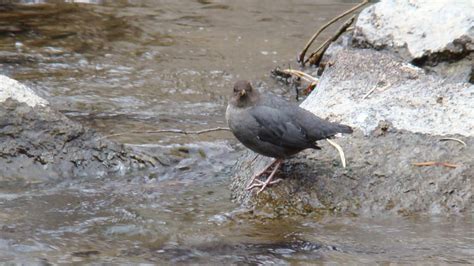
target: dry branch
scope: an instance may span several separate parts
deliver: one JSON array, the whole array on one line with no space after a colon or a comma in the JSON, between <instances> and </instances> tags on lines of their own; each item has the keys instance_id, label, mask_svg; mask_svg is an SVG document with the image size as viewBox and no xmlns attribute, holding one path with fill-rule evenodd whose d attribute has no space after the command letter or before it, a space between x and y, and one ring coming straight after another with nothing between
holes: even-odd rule
<instances>
[{"instance_id":1,"label":"dry branch","mask_svg":"<svg viewBox=\"0 0 474 266\"><path fill-rule=\"evenodd\" d=\"M103 138L108 138L118 136L133 134L152 134L167 133L171 133L189 135L197 135L211 132L220 131L230 131L230 129L228 128L221 127L217 127L215 128L207 129L195 131L188 131L176 129L153 130L149 131L133 131L122 133L113 134L104 136L99 138L98 140L105 139Z\"/></svg>"},{"instance_id":2,"label":"dry branch","mask_svg":"<svg viewBox=\"0 0 474 266\"><path fill-rule=\"evenodd\" d=\"M438 141L447 141L452 140L450 141L455 141L465 146L466 148L467 146L467 144L463 141L461 139L455 138L443 138Z\"/></svg>"},{"instance_id":3,"label":"dry branch","mask_svg":"<svg viewBox=\"0 0 474 266\"><path fill-rule=\"evenodd\" d=\"M459 166L460 165L450 163L442 162L428 161L430 162L419 162L413 163L413 165L418 166L442 166L450 168L455 168Z\"/></svg>"},{"instance_id":4,"label":"dry branch","mask_svg":"<svg viewBox=\"0 0 474 266\"><path fill-rule=\"evenodd\" d=\"M316 38L317 38L322 31L328 27L341 18L351 13L369 2L369 0L364 0L364 1L350 9L337 16L330 21L328 22L319 29L311 38L307 43L304 48L302 52L300 54L298 58L298 62L300 62L304 67L305 62L304 58L307 51Z\"/></svg>"},{"instance_id":5,"label":"dry branch","mask_svg":"<svg viewBox=\"0 0 474 266\"><path fill-rule=\"evenodd\" d=\"M332 42L336 41L339 36L346 31L347 28L352 24L355 19L355 15L349 19L337 30L335 34L325 41L316 51L312 53L309 57L304 63L304 64L308 62L312 65L318 65L321 60L322 56Z\"/></svg>"}]
</instances>

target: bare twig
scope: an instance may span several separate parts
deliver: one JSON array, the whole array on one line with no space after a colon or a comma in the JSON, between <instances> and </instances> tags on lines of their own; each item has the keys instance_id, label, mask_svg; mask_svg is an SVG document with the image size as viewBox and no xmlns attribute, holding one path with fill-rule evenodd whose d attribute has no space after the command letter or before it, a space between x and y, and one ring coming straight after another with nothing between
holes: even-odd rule
<instances>
[{"instance_id":1,"label":"bare twig","mask_svg":"<svg viewBox=\"0 0 474 266\"><path fill-rule=\"evenodd\" d=\"M307 51L316 38L317 38L322 31L341 18L351 13L369 2L369 0L364 0L364 1L350 9L344 12L331 20L321 27L311 38L307 43L302 51L299 56L298 61L299 62L304 66L305 61L304 60L305 55Z\"/></svg>"},{"instance_id":2,"label":"bare twig","mask_svg":"<svg viewBox=\"0 0 474 266\"><path fill-rule=\"evenodd\" d=\"M286 70L281 70L281 69L277 67L276 69L275 67L275 69L271 71L271 73L273 76L281 78L287 81L290 77L291 79L291 74L290 74L286 72L284 71Z\"/></svg>"},{"instance_id":3,"label":"bare twig","mask_svg":"<svg viewBox=\"0 0 474 266\"><path fill-rule=\"evenodd\" d=\"M155 130L147 131L129 131L129 132L113 134L104 136L99 138L98 140L105 139L103 138L108 138L118 136L133 134L152 134L167 133L171 133L189 135L193 135L191 134L197 135L211 132L220 131L230 131L230 129L228 128L221 127L217 127L215 128L207 129L195 131L188 131L176 129Z\"/></svg>"},{"instance_id":4,"label":"bare twig","mask_svg":"<svg viewBox=\"0 0 474 266\"><path fill-rule=\"evenodd\" d=\"M342 148L337 143L332 140L328 139L326 139L330 144L336 148L339 153L343 168L346 168L346 162L344 152Z\"/></svg>"},{"instance_id":5,"label":"bare twig","mask_svg":"<svg viewBox=\"0 0 474 266\"><path fill-rule=\"evenodd\" d=\"M467 144L463 141L461 139L455 138L442 138L438 140L441 141L448 141L450 140L455 141L460 143L466 147L467 147Z\"/></svg>"},{"instance_id":6,"label":"bare twig","mask_svg":"<svg viewBox=\"0 0 474 266\"><path fill-rule=\"evenodd\" d=\"M298 77L312 84L317 84L318 81L320 81L316 78L304 72L298 70L290 69L279 70L284 74L293 75Z\"/></svg>"},{"instance_id":7,"label":"bare twig","mask_svg":"<svg viewBox=\"0 0 474 266\"><path fill-rule=\"evenodd\" d=\"M430 162L420 162L412 163L413 165L418 166L442 166L450 168L455 168L459 166L460 165L450 163L442 162L428 161Z\"/></svg>"},{"instance_id":8,"label":"bare twig","mask_svg":"<svg viewBox=\"0 0 474 266\"><path fill-rule=\"evenodd\" d=\"M315 88L319 81L319 79L299 70L290 69L286 69L282 70L278 68L273 70L272 71L272 75L277 76L283 78L288 82L288 79L293 76L300 78L293 81L299 82L299 79L304 80L309 83L309 84L304 91L303 91L305 95L307 95ZM297 95L296 100L298 101L299 90L296 87L296 93ZM295 84L294 82L293 85Z\"/></svg>"},{"instance_id":9,"label":"bare twig","mask_svg":"<svg viewBox=\"0 0 474 266\"><path fill-rule=\"evenodd\" d=\"M377 85L374 85L376 86L372 86L374 87L368 91L362 98L362 99L366 99L369 95L373 93L377 87Z\"/></svg>"},{"instance_id":10,"label":"bare twig","mask_svg":"<svg viewBox=\"0 0 474 266\"><path fill-rule=\"evenodd\" d=\"M363 99L369 98L367 97L369 96L379 87L376 85L366 93L362 98ZM390 86L392 85L390 84L388 84L384 86L379 90L382 91L389 87Z\"/></svg>"},{"instance_id":11,"label":"bare twig","mask_svg":"<svg viewBox=\"0 0 474 266\"><path fill-rule=\"evenodd\" d=\"M321 60L322 56L332 42L336 41L339 36L346 31L346 30L353 22L355 18L355 15L349 19L337 30L335 34L328 39L320 46L319 46L317 50L310 55L308 59L304 62L304 64L308 62L312 65L318 65Z\"/></svg>"}]
</instances>

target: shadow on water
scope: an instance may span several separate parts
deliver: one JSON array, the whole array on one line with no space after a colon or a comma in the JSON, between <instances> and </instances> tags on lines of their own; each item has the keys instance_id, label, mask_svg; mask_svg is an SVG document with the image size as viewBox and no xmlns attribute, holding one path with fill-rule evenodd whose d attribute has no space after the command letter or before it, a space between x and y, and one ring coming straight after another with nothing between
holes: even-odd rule
<instances>
[{"instance_id":1,"label":"shadow on water","mask_svg":"<svg viewBox=\"0 0 474 266\"><path fill-rule=\"evenodd\" d=\"M241 209L230 201L228 186L231 168L241 149L226 131L206 135L190 136L168 134L124 135L113 139L157 155L164 166L139 172L123 177L112 176L43 181L3 177L0 181L0 262L41 263L100 262L213 263L278 264L334 262L339 263L397 262L402 263L433 262L472 263L473 250L472 220L460 217L372 218L321 216L276 218L264 213L254 213ZM277 65L286 66L293 62L300 47L319 25L352 5L353 1L167 1L97 1L0 1L0 71L31 86L69 117L106 134L134 131L175 128L193 130L226 125L223 116L229 88L236 79L244 78L256 81L258 87L270 88L276 84L267 73ZM278 86L277 93L291 95L283 86Z\"/></svg>"}]
</instances>

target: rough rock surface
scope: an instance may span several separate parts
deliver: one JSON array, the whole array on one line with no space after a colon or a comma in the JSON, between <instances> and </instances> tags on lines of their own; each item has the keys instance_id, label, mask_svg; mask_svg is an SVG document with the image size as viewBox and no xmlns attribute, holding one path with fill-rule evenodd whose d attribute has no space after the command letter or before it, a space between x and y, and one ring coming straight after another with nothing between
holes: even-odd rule
<instances>
[{"instance_id":1,"label":"rough rock surface","mask_svg":"<svg viewBox=\"0 0 474 266\"><path fill-rule=\"evenodd\" d=\"M330 59L333 63L326 68L315 91L302 103L303 107L322 117L354 126L357 130L353 135L345 136L336 140L344 149L348 165L345 169L341 166L338 154L333 147L322 141L322 151L308 150L289 160L278 174L284 180L257 195L255 190L247 192L245 185L253 174L263 168L271 159L260 156L254 161L255 154L249 152L237 163L231 185L232 195L235 200L250 208L267 213L284 215L331 211L351 213L370 216L388 214L406 215L416 213L439 214L461 213L472 210L472 180L474 176L474 135L474 106L472 102L474 95L474 86L467 83L450 83L436 76L427 75L422 70L407 63L387 51L381 51L341 48L335 51ZM440 165L416 166L417 162L437 162L455 164L450 167ZM454 141L440 141L446 137L452 137L464 140L467 146Z\"/></svg>"},{"instance_id":2,"label":"rough rock surface","mask_svg":"<svg viewBox=\"0 0 474 266\"><path fill-rule=\"evenodd\" d=\"M403 61L398 57L387 51L376 52L369 49L357 49L343 48L334 53L330 59L335 63L326 69L320 80L318 88L300 105L321 117L348 124L360 129L366 134L375 129L380 121L390 121L394 127L408 131L438 135L453 134L458 134L466 136L474 136L474 107L473 103L474 95L474 85L467 83L452 83L433 75L428 75L421 69Z\"/></svg>"},{"instance_id":3,"label":"rough rock surface","mask_svg":"<svg viewBox=\"0 0 474 266\"><path fill-rule=\"evenodd\" d=\"M23 102L32 107L38 105L45 106L49 103L44 99L35 94L31 89L15 80L3 75L0 75L0 103L5 101L8 98L19 101L19 102Z\"/></svg>"},{"instance_id":4,"label":"rough rock surface","mask_svg":"<svg viewBox=\"0 0 474 266\"><path fill-rule=\"evenodd\" d=\"M247 207L269 214L286 215L313 212L347 212L359 215L374 216L388 214L404 215L415 214L443 214L472 212L472 180L474 176L474 104L474 85L466 83L466 68L473 65L463 61L442 63L442 73L434 73L413 65L414 56L424 60L431 56L437 60L456 59L456 54L469 58L464 52L472 50L471 39L461 45L463 50L458 50L459 39L468 40L459 35L451 36L452 43L442 47L437 41L423 51L414 43L419 37L398 43L397 25L388 26L384 24L399 22L405 27L409 21L413 30L418 26L425 30L426 16L420 15L415 21L412 14L401 12L398 6L394 7L397 19L393 21L385 18L385 14L391 14L393 10L378 11L379 6L397 3L405 3L418 11L438 7L438 2L431 6L425 1L416 2L383 0L362 12L361 17L371 16L375 30L380 31L386 42L379 45L375 40L366 38L369 49L359 49L360 45L350 46L355 43L349 33L341 41L342 45L332 45L329 58L325 58L326 67L314 92L302 103L303 107L324 118L353 126L356 130L354 134L336 140L344 149L347 161L347 168L342 168L337 151L325 142L318 143L324 148L320 151L308 150L287 161L277 176L283 178L282 182L271 186L256 196L256 189L249 191L245 190L246 184L253 174L262 169L271 159L248 152L236 164L231 184L232 198ZM400 56L405 46L411 53L409 58ZM452 140L443 141L447 137L462 139L467 145ZM439 29L432 29L430 38L437 38ZM418 166L414 164L427 162L428 166ZM365 37L356 31L355 38ZM382 32L390 26L391 33ZM470 28L463 32L473 33ZM455 57L441 57L449 54ZM444 14L448 18L454 14Z\"/></svg>"},{"instance_id":5,"label":"rough rock surface","mask_svg":"<svg viewBox=\"0 0 474 266\"><path fill-rule=\"evenodd\" d=\"M412 1L408 0L384 0L363 10L360 14L355 27L355 35L360 41L364 41L376 48L390 47L400 51L405 48L409 58L414 59L436 53L446 53L461 54L474 50L474 4L470 1L463 1L439 0L435 1L427 0Z\"/></svg>"},{"instance_id":6,"label":"rough rock surface","mask_svg":"<svg viewBox=\"0 0 474 266\"><path fill-rule=\"evenodd\" d=\"M336 139L343 148L347 158L347 168L342 168L337 151L326 142L320 142L322 150L307 150L293 159L287 161L276 177L284 178L282 182L271 186L256 196L256 189L249 192L244 189L252 173L259 171L271 159L260 156L254 161L255 153L247 152L234 168L235 176L232 181L231 187L233 199L245 206L271 215L302 214L324 212L346 212L367 216L374 216L386 214L407 215L416 213L439 214L459 213L469 211L472 205L472 179L474 175L474 163L472 159L474 152L474 138L463 139L467 142L467 148L456 142L442 142L439 137L400 131L382 126L380 130L368 137L358 132L352 136ZM416 166L412 163L428 161L448 162L457 165L456 169L442 166Z\"/></svg>"},{"instance_id":7,"label":"rough rock surface","mask_svg":"<svg viewBox=\"0 0 474 266\"><path fill-rule=\"evenodd\" d=\"M39 182L56 178L84 176L101 176L112 172L123 173L132 168L137 168L156 164L156 160L147 155L127 149L121 145L105 139L92 130L86 128L47 106L46 101L36 96L27 88L22 91L15 91L17 86L11 86L12 82L0 83L0 93L13 96L0 101L0 180L15 182L19 179L26 179L30 182Z\"/></svg>"},{"instance_id":8,"label":"rough rock surface","mask_svg":"<svg viewBox=\"0 0 474 266\"><path fill-rule=\"evenodd\" d=\"M474 76L473 71L474 51L474 3L470 1L463 1L439 0L435 1L427 0L383 0L361 11L355 26L354 37L354 44L360 47L369 47L394 51L400 55L406 60L435 72L442 76L453 80L473 82ZM443 62L440 67L434 67Z\"/></svg>"}]
</instances>

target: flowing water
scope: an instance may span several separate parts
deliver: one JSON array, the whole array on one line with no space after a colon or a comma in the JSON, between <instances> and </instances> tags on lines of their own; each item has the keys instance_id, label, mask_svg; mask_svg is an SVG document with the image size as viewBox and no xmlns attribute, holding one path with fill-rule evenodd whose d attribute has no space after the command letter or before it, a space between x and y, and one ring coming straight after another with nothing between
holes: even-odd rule
<instances>
[{"instance_id":1,"label":"flowing water","mask_svg":"<svg viewBox=\"0 0 474 266\"><path fill-rule=\"evenodd\" d=\"M334 0L263 0L217 1L207 0L185 1L135 0L27 1L0 1L0 72L27 84L69 117L105 134L128 133L112 139L171 158L168 167L137 172L129 176L107 176L45 181L18 180L3 177L0 181L0 262L35 263L40 264L82 262L243 264L352 263L474 263L474 241L472 217L390 217L366 218L345 216L271 217L242 210L230 200L229 184L230 170L241 149L229 133L219 132L196 136L169 134L134 134L129 132L165 129L197 130L225 125L224 114L227 97L234 81L238 79L252 80L256 85L292 97L294 92L271 79L269 73L272 68L293 66L298 52L316 29L334 16L354 5L354 1Z\"/></svg>"}]
</instances>

